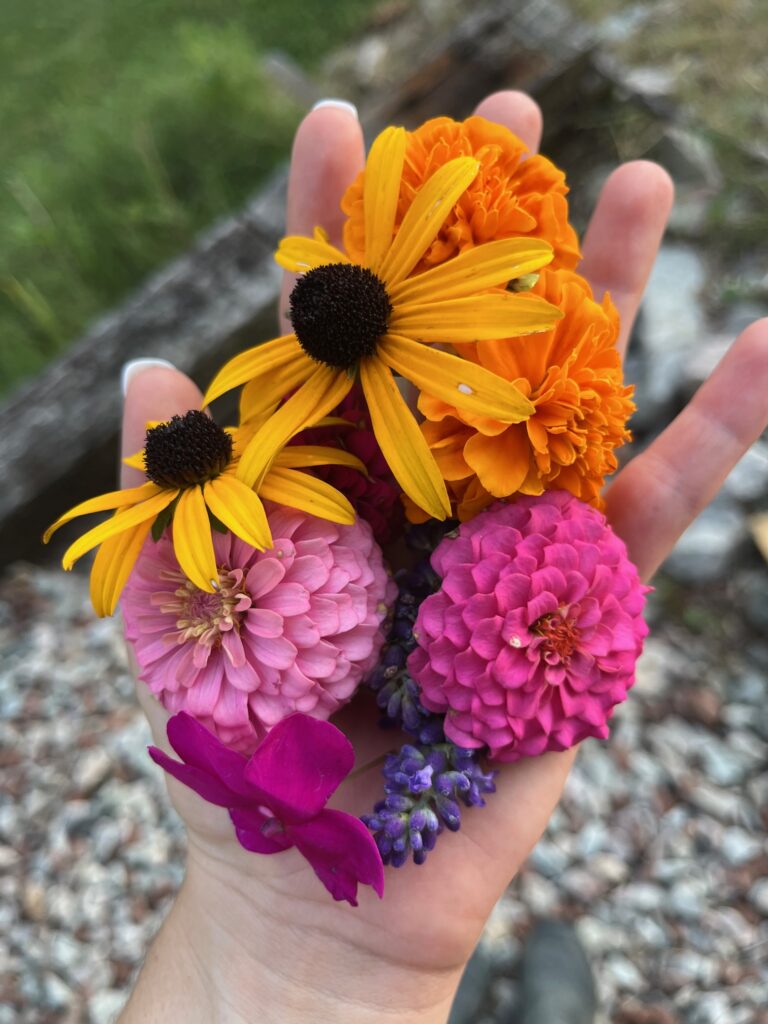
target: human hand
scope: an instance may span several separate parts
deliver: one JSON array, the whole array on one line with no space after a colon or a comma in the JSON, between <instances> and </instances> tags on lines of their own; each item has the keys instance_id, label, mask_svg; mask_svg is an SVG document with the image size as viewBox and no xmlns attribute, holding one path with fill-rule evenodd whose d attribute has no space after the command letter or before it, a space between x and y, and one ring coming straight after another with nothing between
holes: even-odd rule
<instances>
[{"instance_id":1,"label":"human hand","mask_svg":"<svg viewBox=\"0 0 768 1024\"><path fill-rule=\"evenodd\" d=\"M228 816L171 780L170 793L189 830L189 863L185 886L123 1020L155 1020L158 983L174 1001L174 1020L253 1019L255 1006L265 1020L444 1020L463 967L496 900L539 837L560 794L575 753L548 754L503 768L497 779L498 790L482 813L466 812L461 831L440 843L423 869L412 864L387 873L385 901L364 890L357 910L330 901L309 867L294 850L273 858L249 855L236 844ZM765 380L768 375L768 320L744 331L713 375L674 423L618 475L607 495L608 516L646 580L651 576L684 528L713 496L732 465L766 426ZM624 349L673 199L668 175L651 163L637 162L620 167L607 181L583 244L583 272L599 298L608 289L623 319L620 346ZM360 126L348 112L328 107L309 114L299 130L294 150L288 202L288 233L309 234L320 223L339 244L342 218L338 211L340 196L364 162ZM356 747L356 771L338 792L334 805L358 815L370 808L381 792L380 759L399 739L378 729L371 701L363 695L334 719ZM134 378L126 397L124 452L141 448L145 422L199 406L201 395L185 376L157 367ZM540 137L541 117L536 104L519 93L500 93L485 100L476 112L508 126L534 150ZM166 748L164 710L139 687L158 745Z\"/></svg>"}]
</instances>

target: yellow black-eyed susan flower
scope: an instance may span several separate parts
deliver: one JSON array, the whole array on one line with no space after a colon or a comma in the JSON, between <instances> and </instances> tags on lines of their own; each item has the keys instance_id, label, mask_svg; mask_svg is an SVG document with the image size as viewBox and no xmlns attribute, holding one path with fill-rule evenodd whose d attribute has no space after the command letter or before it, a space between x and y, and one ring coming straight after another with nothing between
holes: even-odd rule
<instances>
[{"instance_id":1,"label":"yellow black-eyed susan flower","mask_svg":"<svg viewBox=\"0 0 768 1024\"><path fill-rule=\"evenodd\" d=\"M234 387L250 382L243 407L246 417L257 414L263 422L242 454L235 476L246 485L258 489L278 453L292 436L330 412L349 391L358 372L379 446L404 492L429 515L444 520L451 512L444 480L413 415L401 395L392 371L460 409L507 424L522 422L534 413L534 406L514 384L477 365L429 344L492 340L548 330L562 314L539 296L506 290L507 283L549 264L554 250L546 241L530 238L512 238L481 244L426 272L409 277L476 173L479 163L472 157L454 159L444 165L421 187L395 231L396 213L406 145L405 131L390 127L376 139L366 164L364 193L365 257L361 264L352 261L317 228L313 238L293 236L282 239L275 258L283 268L301 274L290 298L290 317L294 332L250 349L231 360L217 375L206 394L206 404Z\"/></svg>"},{"instance_id":2,"label":"yellow black-eyed susan flower","mask_svg":"<svg viewBox=\"0 0 768 1024\"><path fill-rule=\"evenodd\" d=\"M364 471L361 461L347 452L321 447L293 446L276 456L256 493L237 476L238 453L258 426L258 420L246 428L224 429L198 409L149 428L143 451L124 461L145 471L149 481L139 486L110 492L80 503L55 521L43 537L46 542L59 527L79 516L116 509L111 517L82 535L64 552L63 567L68 570L87 552L100 545L91 573L91 598L98 615L112 614L150 529L157 535L173 520L173 548L182 571L200 589L212 593L219 575L211 535L212 519L258 550L270 548L272 540L262 499L293 507L336 523L351 524L355 513L347 499L331 485L298 470L328 463L344 464Z\"/></svg>"}]
</instances>

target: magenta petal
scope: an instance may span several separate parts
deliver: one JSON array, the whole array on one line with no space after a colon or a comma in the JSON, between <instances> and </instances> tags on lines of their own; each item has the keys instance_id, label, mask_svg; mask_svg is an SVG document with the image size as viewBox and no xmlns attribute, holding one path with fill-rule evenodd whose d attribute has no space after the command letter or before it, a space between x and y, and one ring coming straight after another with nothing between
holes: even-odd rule
<instances>
[{"instance_id":1,"label":"magenta petal","mask_svg":"<svg viewBox=\"0 0 768 1024\"><path fill-rule=\"evenodd\" d=\"M319 878L335 900L346 900L353 906L357 906L357 884L371 885L379 897L383 897L384 877L382 859L373 836L363 822L348 813L335 810L325 810L311 821L290 827L289 831L296 847L308 861Z\"/></svg>"},{"instance_id":2,"label":"magenta petal","mask_svg":"<svg viewBox=\"0 0 768 1024\"><path fill-rule=\"evenodd\" d=\"M215 805L229 808L236 804L241 797L229 790L225 784L216 778L213 774L209 774L203 769L175 761L158 748L151 746L147 749L153 760L170 775L194 791L206 801Z\"/></svg>"},{"instance_id":3,"label":"magenta petal","mask_svg":"<svg viewBox=\"0 0 768 1024\"><path fill-rule=\"evenodd\" d=\"M328 722L318 720L302 714L293 714L276 724L250 759L245 770L246 781L257 792L259 800L272 809L276 816L288 824L305 822L319 814L331 795L354 766L353 746L340 730Z\"/></svg>"},{"instance_id":4,"label":"magenta petal","mask_svg":"<svg viewBox=\"0 0 768 1024\"><path fill-rule=\"evenodd\" d=\"M260 811L252 809L232 809L229 814L233 823L238 841L243 848L251 852L265 854L271 854L283 852L292 846L293 842L284 831L269 832L269 823L275 820L269 818Z\"/></svg>"},{"instance_id":5,"label":"magenta petal","mask_svg":"<svg viewBox=\"0 0 768 1024\"><path fill-rule=\"evenodd\" d=\"M246 795L250 792L245 777L245 768L247 760L244 756L227 748L207 729L186 712L182 711L169 719L167 726L167 735L172 748L186 764L211 773L216 777L234 794ZM226 806L234 806L233 802Z\"/></svg>"}]
</instances>

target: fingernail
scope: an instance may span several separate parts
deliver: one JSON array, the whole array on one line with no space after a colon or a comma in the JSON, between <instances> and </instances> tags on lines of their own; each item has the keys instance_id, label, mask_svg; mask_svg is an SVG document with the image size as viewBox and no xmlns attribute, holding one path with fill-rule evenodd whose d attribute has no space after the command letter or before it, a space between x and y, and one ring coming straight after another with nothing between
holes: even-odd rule
<instances>
[{"instance_id":1,"label":"fingernail","mask_svg":"<svg viewBox=\"0 0 768 1024\"><path fill-rule=\"evenodd\" d=\"M163 367L171 369L175 369L172 363L167 360L158 358L139 358L125 363L121 372L121 388L123 397L126 396L130 381L138 374L149 368L156 367Z\"/></svg>"},{"instance_id":2,"label":"fingernail","mask_svg":"<svg viewBox=\"0 0 768 1024\"><path fill-rule=\"evenodd\" d=\"M359 119L357 107L352 103L343 99L331 98L327 98L317 101L312 108L313 111L327 107L336 108L344 111L352 115L355 119Z\"/></svg>"}]
</instances>

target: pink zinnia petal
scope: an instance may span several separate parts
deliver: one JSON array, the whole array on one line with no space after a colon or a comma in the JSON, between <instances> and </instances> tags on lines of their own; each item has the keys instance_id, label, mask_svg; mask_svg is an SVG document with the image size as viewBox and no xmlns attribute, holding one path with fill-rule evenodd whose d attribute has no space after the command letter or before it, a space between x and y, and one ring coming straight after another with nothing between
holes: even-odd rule
<instances>
[{"instance_id":1,"label":"pink zinnia petal","mask_svg":"<svg viewBox=\"0 0 768 1024\"><path fill-rule=\"evenodd\" d=\"M350 697L375 662L383 642L382 625L395 588L367 524L336 525L291 509L267 508L275 548L258 552L231 535L215 534L214 545L220 576L216 593L202 593L185 578L174 555L170 530L156 543L148 539L124 591L122 605L127 637L134 647L142 679L170 711L189 710L240 751L250 754L258 745L268 728L293 711L306 710L323 719Z\"/></svg>"}]
</instances>

